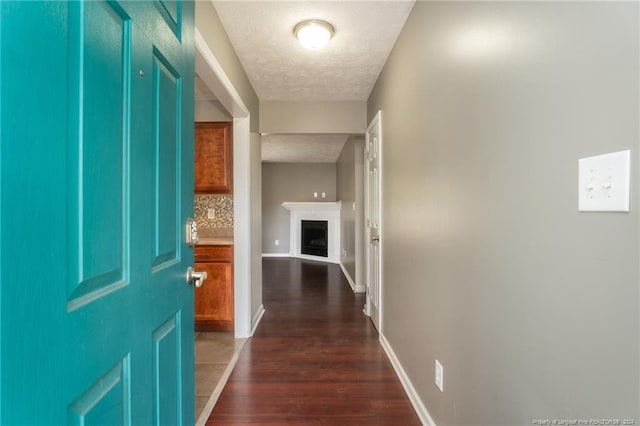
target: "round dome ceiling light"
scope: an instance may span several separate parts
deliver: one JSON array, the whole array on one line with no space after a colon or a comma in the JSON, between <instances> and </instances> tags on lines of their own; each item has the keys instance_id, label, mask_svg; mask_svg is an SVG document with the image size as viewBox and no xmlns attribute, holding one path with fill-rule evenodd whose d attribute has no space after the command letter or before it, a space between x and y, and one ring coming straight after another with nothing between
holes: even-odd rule
<instances>
[{"instance_id":1,"label":"round dome ceiling light","mask_svg":"<svg viewBox=\"0 0 640 426\"><path fill-rule=\"evenodd\" d=\"M317 50L325 47L334 34L334 29L332 25L324 21L318 20L309 20L298 23L294 28L294 34L302 46L308 49Z\"/></svg>"}]
</instances>

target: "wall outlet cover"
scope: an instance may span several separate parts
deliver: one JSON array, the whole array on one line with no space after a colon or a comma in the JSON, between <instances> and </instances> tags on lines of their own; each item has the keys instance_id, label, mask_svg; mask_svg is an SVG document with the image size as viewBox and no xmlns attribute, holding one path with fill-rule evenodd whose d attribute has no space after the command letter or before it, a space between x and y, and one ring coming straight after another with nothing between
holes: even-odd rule
<instances>
[{"instance_id":1,"label":"wall outlet cover","mask_svg":"<svg viewBox=\"0 0 640 426\"><path fill-rule=\"evenodd\" d=\"M214 208L211 208L207 209L207 218L210 219L215 219L216 215L215 209Z\"/></svg>"}]
</instances>

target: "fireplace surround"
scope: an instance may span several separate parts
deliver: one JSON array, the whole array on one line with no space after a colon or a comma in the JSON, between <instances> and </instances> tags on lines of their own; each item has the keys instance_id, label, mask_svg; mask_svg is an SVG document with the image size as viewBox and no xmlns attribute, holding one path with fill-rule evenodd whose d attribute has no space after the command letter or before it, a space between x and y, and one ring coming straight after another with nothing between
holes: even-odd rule
<instances>
[{"instance_id":1,"label":"fireplace surround","mask_svg":"<svg viewBox=\"0 0 640 426\"><path fill-rule=\"evenodd\" d=\"M281 205L286 209L290 211L290 257L294 257L313 260L335 263L340 263L340 210L341 202L286 202ZM302 221L317 222L326 222L327 229L326 236L326 256L324 256L318 251L314 254L304 253L302 249ZM313 245L318 245L318 241Z\"/></svg>"}]
</instances>

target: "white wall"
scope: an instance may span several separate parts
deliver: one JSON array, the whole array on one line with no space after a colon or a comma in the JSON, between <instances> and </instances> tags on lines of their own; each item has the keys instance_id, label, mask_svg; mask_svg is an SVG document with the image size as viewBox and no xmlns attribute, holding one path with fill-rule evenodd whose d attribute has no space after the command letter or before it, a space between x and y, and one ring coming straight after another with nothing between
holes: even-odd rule
<instances>
[{"instance_id":1,"label":"white wall","mask_svg":"<svg viewBox=\"0 0 640 426\"><path fill-rule=\"evenodd\" d=\"M250 162L250 184L251 246L251 299L252 327L256 325L253 322L262 309L262 219L262 177L261 146L261 136L256 133L251 133Z\"/></svg>"}]
</instances>

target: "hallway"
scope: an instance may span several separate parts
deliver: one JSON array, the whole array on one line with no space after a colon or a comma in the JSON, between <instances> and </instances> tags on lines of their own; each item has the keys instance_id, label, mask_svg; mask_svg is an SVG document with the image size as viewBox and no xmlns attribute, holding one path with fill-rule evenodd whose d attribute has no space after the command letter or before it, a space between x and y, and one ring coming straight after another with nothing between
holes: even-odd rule
<instances>
[{"instance_id":1,"label":"hallway","mask_svg":"<svg viewBox=\"0 0 640 426\"><path fill-rule=\"evenodd\" d=\"M230 378L207 424L252 424L345 425L420 425L419 421L379 342L375 329L362 311L365 300L364 294L353 294L338 265L283 258L264 258L263 263L263 298L266 312L254 335L246 345Z\"/></svg>"}]
</instances>

